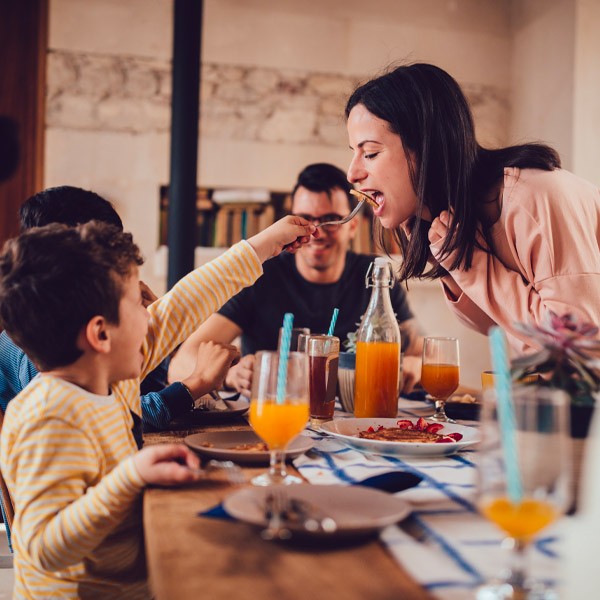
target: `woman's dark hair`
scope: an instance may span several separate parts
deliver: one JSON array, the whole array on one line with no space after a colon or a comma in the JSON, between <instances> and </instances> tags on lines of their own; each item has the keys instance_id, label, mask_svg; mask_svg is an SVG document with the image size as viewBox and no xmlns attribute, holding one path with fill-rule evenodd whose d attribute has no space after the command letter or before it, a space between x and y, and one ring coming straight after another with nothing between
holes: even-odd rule
<instances>
[{"instance_id":1,"label":"woman's dark hair","mask_svg":"<svg viewBox=\"0 0 600 600\"><path fill-rule=\"evenodd\" d=\"M134 244L131 234L120 231L117 227L99 222L94 221L78 227L53 224L40 228L34 228L7 242L0 256L0 323L17 345L23 349L42 372L73 363L83 353L77 346L77 338L82 328L96 315L103 315L109 323L119 324L119 306L123 291L123 280L132 273L132 268L143 263L138 247Z\"/></svg>"},{"instance_id":2,"label":"woman's dark hair","mask_svg":"<svg viewBox=\"0 0 600 600\"><path fill-rule=\"evenodd\" d=\"M362 104L373 115L387 122L391 131L399 135L407 155L412 185L419 200L418 211L411 224L410 240L401 228L394 229L394 236L400 245L404 258L400 272L401 279L424 276L435 279L447 273L439 264L426 272L429 250L428 232L430 224L422 219L423 208L428 207L433 219L446 209L453 213L452 223L441 250L441 257L453 256L450 269L470 269L475 246L490 251L492 246L488 228L482 225L481 216L487 193L501 181L504 167L532 168L550 170L560 167L560 159L554 150L542 144L529 144L491 150L481 147L476 140L472 115L467 101L457 82L446 72L433 65L418 63L399 67L358 87L349 98L345 109L346 119L355 105ZM478 228L483 236L485 247L476 242Z\"/></svg>"}]
</instances>

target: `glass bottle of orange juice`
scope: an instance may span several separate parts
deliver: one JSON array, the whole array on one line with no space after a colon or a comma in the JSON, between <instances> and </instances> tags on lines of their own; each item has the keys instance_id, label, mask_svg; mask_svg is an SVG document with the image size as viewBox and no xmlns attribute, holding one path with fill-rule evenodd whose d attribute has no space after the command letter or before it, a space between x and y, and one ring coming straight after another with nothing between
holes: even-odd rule
<instances>
[{"instance_id":1,"label":"glass bottle of orange juice","mask_svg":"<svg viewBox=\"0 0 600 600\"><path fill-rule=\"evenodd\" d=\"M361 322L357 335L355 377L354 416L359 417L395 417L397 413L400 373L401 338L398 323L391 304L390 292L394 279L390 262L387 258L379 257L371 264L366 277L366 286L373 288L369 304Z\"/></svg>"}]
</instances>

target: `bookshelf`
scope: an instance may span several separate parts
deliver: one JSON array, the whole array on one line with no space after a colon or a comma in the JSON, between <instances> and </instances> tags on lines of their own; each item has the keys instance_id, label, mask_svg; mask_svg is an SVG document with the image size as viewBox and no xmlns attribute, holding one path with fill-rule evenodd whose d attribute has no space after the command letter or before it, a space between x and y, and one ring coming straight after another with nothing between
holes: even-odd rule
<instances>
[{"instance_id":1,"label":"bookshelf","mask_svg":"<svg viewBox=\"0 0 600 600\"><path fill-rule=\"evenodd\" d=\"M289 212L289 194L281 192L262 190L224 190L200 187L197 191L196 204L196 247L228 247L241 240L252 236ZM168 213L169 207L168 186L162 185L160 189L159 245L168 245ZM221 192L222 201L218 200Z\"/></svg>"},{"instance_id":2,"label":"bookshelf","mask_svg":"<svg viewBox=\"0 0 600 600\"><path fill-rule=\"evenodd\" d=\"M196 204L196 247L227 248L241 240L249 238L270 225L275 221L290 213L291 207L290 193L266 190L248 189L231 190L222 188L198 187L197 191ZM380 254L384 252L379 246L379 242L373 239L373 215L370 207L364 206L357 218L360 222L351 245L352 250L359 253ZM160 197L159 242L161 246L168 246L168 213L169 207L168 186L164 185L160 187ZM398 253L398 247L388 234L385 239L390 253Z\"/></svg>"}]
</instances>

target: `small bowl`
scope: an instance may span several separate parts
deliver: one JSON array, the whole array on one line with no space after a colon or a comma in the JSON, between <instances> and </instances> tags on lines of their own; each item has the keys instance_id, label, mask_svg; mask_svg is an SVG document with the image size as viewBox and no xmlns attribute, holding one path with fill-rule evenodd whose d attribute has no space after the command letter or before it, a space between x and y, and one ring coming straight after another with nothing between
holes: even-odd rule
<instances>
[{"instance_id":1,"label":"small bowl","mask_svg":"<svg viewBox=\"0 0 600 600\"><path fill-rule=\"evenodd\" d=\"M461 420L479 420L481 409L481 402L478 401L474 402L462 402L449 400L445 404L445 412L449 418Z\"/></svg>"}]
</instances>

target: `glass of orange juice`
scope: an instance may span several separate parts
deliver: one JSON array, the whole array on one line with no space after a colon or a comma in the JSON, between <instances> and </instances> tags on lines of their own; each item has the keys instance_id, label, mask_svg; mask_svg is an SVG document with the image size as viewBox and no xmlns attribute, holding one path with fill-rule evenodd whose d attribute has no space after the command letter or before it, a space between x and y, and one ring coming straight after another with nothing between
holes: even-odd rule
<instances>
[{"instance_id":1,"label":"glass of orange juice","mask_svg":"<svg viewBox=\"0 0 600 600\"><path fill-rule=\"evenodd\" d=\"M294 438L304 429L309 417L308 358L305 353L290 352L288 357L285 384L278 394L279 353L263 351L256 353L255 358L249 421L254 430L267 445L270 452L270 469L252 480L253 485L286 485L303 482L300 478L287 473L285 463L285 449Z\"/></svg>"},{"instance_id":2,"label":"glass of orange juice","mask_svg":"<svg viewBox=\"0 0 600 600\"><path fill-rule=\"evenodd\" d=\"M481 421L482 441L476 456L477 470L477 495L480 512L491 521L508 537L513 554L510 568L500 577L478 589L477 599L556 598L556 591L528 577L524 567L524 557L528 544L539 532L558 519L569 506L571 495L571 474L569 408L569 397L560 390L534 386L514 386L512 390L512 405L514 409L514 433L509 435L501 425L497 409L496 394L493 389L486 392Z\"/></svg>"},{"instance_id":3,"label":"glass of orange juice","mask_svg":"<svg viewBox=\"0 0 600 600\"><path fill-rule=\"evenodd\" d=\"M445 414L445 405L446 401L458 387L459 381L459 344L457 338L449 337L426 337L424 341L421 376L421 385L428 392L435 402L435 413L428 418L433 421L455 423Z\"/></svg>"}]
</instances>

